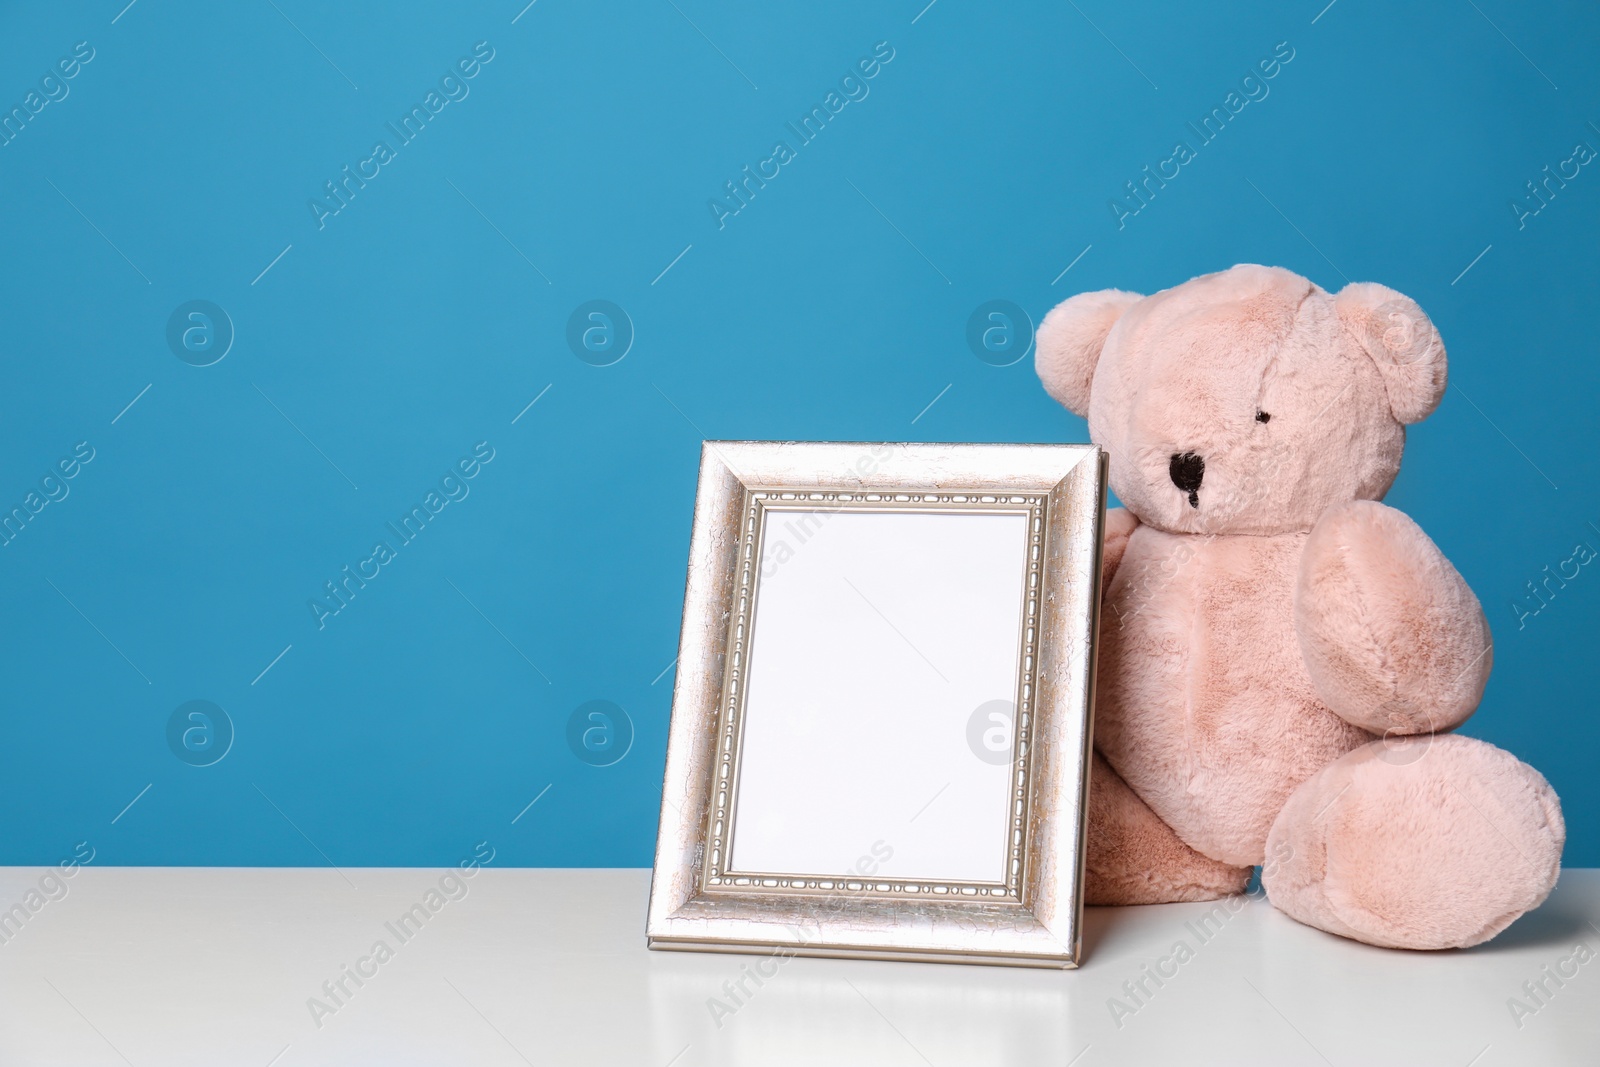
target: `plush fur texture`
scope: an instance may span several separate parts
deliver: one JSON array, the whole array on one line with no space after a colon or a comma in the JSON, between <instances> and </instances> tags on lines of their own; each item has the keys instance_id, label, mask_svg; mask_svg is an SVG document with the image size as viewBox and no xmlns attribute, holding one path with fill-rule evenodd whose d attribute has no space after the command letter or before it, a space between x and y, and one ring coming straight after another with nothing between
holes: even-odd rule
<instances>
[{"instance_id":1,"label":"plush fur texture","mask_svg":"<svg viewBox=\"0 0 1600 1067\"><path fill-rule=\"evenodd\" d=\"M1542 776L1510 754L1481 741L1453 735L1426 735L1364 745L1325 768L1294 791L1268 838L1267 855L1285 858L1264 868L1263 883L1274 904L1297 919L1329 931L1387 947L1469 946L1488 940L1529 909L1543 901L1557 877L1565 829L1556 795Z\"/></svg>"},{"instance_id":2,"label":"plush fur texture","mask_svg":"<svg viewBox=\"0 0 1600 1067\"><path fill-rule=\"evenodd\" d=\"M1294 583L1305 535L1213 537L1167 533L1142 525L1132 535L1104 601L1097 677L1096 746L1129 785L1189 846L1224 863L1248 867L1262 862L1268 830L1293 788L1331 761L1371 739L1371 734L1337 716L1319 700L1294 637Z\"/></svg>"},{"instance_id":3,"label":"plush fur texture","mask_svg":"<svg viewBox=\"0 0 1600 1067\"><path fill-rule=\"evenodd\" d=\"M1471 714L1480 701L1492 663L1491 636L1474 595L1456 570L1414 522L1398 511L1368 500L1330 506L1307 539L1294 592L1295 624L1304 661L1319 693L1345 720L1378 734L1414 734L1452 730Z\"/></svg>"},{"instance_id":4,"label":"plush fur texture","mask_svg":"<svg viewBox=\"0 0 1600 1067\"><path fill-rule=\"evenodd\" d=\"M1131 790L1097 752L1093 755L1089 801L1095 827L1087 843L1085 899L1086 905L1152 903L1208 900L1244 891L1252 872L1250 867L1235 867L1209 858L1189 847Z\"/></svg>"},{"instance_id":5,"label":"plush fur texture","mask_svg":"<svg viewBox=\"0 0 1600 1067\"><path fill-rule=\"evenodd\" d=\"M1433 949L1486 940L1543 899L1555 882L1564 835L1558 801L1539 773L1489 744L1441 735L1467 719L1481 698L1492 660L1488 623L1465 581L1413 521L1378 502L1399 470L1406 429L1436 408L1446 384L1445 353L1437 331L1413 301L1383 286L1357 282L1335 296L1283 269L1244 265L1147 297L1114 290L1071 297L1045 317L1037 336L1037 369L1050 395L1089 420L1090 435L1111 455L1111 487L1127 507L1108 514L1088 870L1089 902L1125 904L1204 899L1239 891L1255 864L1275 905L1309 925L1382 946Z\"/></svg>"}]
</instances>

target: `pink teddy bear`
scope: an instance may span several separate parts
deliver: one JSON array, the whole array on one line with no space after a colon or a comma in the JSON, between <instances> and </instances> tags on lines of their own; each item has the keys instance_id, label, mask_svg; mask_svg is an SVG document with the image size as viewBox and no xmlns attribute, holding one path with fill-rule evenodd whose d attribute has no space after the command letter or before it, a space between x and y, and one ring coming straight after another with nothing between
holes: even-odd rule
<instances>
[{"instance_id":1,"label":"pink teddy bear","mask_svg":"<svg viewBox=\"0 0 1600 1067\"><path fill-rule=\"evenodd\" d=\"M1434 411L1446 385L1446 359L1439 333L1413 300L1378 284L1354 283L1333 295L1288 270L1244 264L1149 296L1113 290L1075 295L1052 310L1037 330L1037 371L1050 395L1088 421L1090 437L1110 454L1110 486L1125 506L1108 513L1086 887L1091 905L1205 900L1243 891L1256 864L1273 905L1306 924L1375 945L1420 950L1485 942L1546 898L1558 876L1565 829L1557 797L1541 774L1494 745L1449 733L1476 710L1491 668L1491 636L1480 605L1458 572L1411 519L1379 502L1398 474L1407 426Z\"/></svg>"}]
</instances>

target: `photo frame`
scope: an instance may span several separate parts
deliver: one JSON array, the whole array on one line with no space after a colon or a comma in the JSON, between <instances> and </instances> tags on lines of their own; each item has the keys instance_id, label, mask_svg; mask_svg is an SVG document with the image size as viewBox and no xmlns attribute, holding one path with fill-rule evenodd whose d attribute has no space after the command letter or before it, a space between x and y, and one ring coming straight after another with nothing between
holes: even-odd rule
<instances>
[{"instance_id":1,"label":"photo frame","mask_svg":"<svg viewBox=\"0 0 1600 1067\"><path fill-rule=\"evenodd\" d=\"M1093 445L706 442L702 450L647 933L650 948L1075 967L1081 952L1082 880L1107 460Z\"/></svg>"}]
</instances>

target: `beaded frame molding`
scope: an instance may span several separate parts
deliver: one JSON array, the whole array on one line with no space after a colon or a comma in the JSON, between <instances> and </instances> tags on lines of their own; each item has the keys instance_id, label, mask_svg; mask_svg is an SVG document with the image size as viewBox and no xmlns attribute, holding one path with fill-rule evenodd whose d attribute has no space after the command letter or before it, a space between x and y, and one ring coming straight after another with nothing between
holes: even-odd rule
<instances>
[{"instance_id":1,"label":"beaded frame molding","mask_svg":"<svg viewBox=\"0 0 1600 1067\"><path fill-rule=\"evenodd\" d=\"M1106 480L1106 456L1093 445L705 442L702 453L647 934L650 948L1063 967L1075 967L1080 957L1084 844ZM1010 825L996 830L1010 851L1002 882L737 872L726 866L739 777L745 661L753 627L765 513L800 509L998 511L1027 514L1029 539L1016 689Z\"/></svg>"}]
</instances>

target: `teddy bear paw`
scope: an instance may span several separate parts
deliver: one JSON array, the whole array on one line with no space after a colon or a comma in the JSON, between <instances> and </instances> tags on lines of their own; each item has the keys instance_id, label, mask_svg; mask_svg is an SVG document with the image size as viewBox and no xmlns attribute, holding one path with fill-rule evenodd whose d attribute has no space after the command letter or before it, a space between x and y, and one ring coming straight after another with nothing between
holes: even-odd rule
<instances>
[{"instance_id":1,"label":"teddy bear paw","mask_svg":"<svg viewBox=\"0 0 1600 1067\"><path fill-rule=\"evenodd\" d=\"M1332 763L1298 787L1276 819L1268 838L1262 882L1273 905L1301 922L1376 946L1412 949L1466 947L1486 941L1545 899L1557 880L1565 832L1559 801L1542 775L1512 755L1482 741L1453 735L1426 735L1374 741Z\"/></svg>"}]
</instances>

